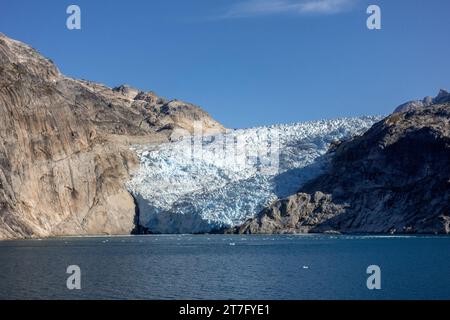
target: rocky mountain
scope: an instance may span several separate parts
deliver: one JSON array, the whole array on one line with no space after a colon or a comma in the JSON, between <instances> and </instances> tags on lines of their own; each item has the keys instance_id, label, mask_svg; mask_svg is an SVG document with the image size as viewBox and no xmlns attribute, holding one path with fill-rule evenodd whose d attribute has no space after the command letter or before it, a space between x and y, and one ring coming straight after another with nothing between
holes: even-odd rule
<instances>
[{"instance_id":1,"label":"rocky mountain","mask_svg":"<svg viewBox=\"0 0 450 320\"><path fill-rule=\"evenodd\" d=\"M421 100L415 100L407 102L401 105L395 109L394 113L399 113L412 110L429 107L430 106L436 104L441 104L446 102L450 102L450 94L447 90L441 89L437 96L435 97L428 96Z\"/></svg>"},{"instance_id":2,"label":"rocky mountain","mask_svg":"<svg viewBox=\"0 0 450 320\"><path fill-rule=\"evenodd\" d=\"M227 130L196 105L177 100L170 100L124 85L112 88L93 82L69 78L60 73L54 64L31 47L0 34L0 239L71 235L126 234L133 232L180 233L210 232L236 225L230 232L245 233L354 232L381 233L450 233L450 102L449 93L442 90L438 96L400 106L394 114L381 121L380 117L350 118L237 130Z\"/></svg>"},{"instance_id":3,"label":"rocky mountain","mask_svg":"<svg viewBox=\"0 0 450 320\"><path fill-rule=\"evenodd\" d=\"M223 127L197 106L177 100L166 100L151 92L143 92L128 86L122 86L112 89L103 85L87 81L73 79L62 75L54 64L29 46L0 34L0 238L13 238L92 234L128 234L134 229L135 209L134 200L124 185L132 172L139 167L139 158L130 148L131 144L157 144L177 139L184 134L193 133L193 122L201 122L203 133L210 134L224 131Z\"/></svg>"},{"instance_id":4,"label":"rocky mountain","mask_svg":"<svg viewBox=\"0 0 450 320\"><path fill-rule=\"evenodd\" d=\"M314 232L413 234L418 233L429 233L448 234L450 230L450 102L445 102L422 108L408 108L402 112L398 111L375 125L363 135L333 147L328 154L332 157L330 165L323 174L307 183L295 194L275 202L263 210L256 217L229 231L237 233L291 233Z\"/></svg>"}]
</instances>

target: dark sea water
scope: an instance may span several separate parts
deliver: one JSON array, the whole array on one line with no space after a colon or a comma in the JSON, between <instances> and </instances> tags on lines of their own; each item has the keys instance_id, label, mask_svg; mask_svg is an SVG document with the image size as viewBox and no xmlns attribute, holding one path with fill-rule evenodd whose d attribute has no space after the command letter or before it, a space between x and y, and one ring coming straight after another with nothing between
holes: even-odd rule
<instances>
[{"instance_id":1,"label":"dark sea water","mask_svg":"<svg viewBox=\"0 0 450 320\"><path fill-rule=\"evenodd\" d=\"M305 236L261 236L187 235L175 236L68 238L46 240L8 241L0 242L0 298L5 299L450 299L450 237L394 237L309 235ZM66 286L66 268L70 265L78 265L81 269L81 290L68 290ZM381 290L368 290L366 284L367 277L366 270L369 265L378 265L381 269Z\"/></svg>"}]
</instances>

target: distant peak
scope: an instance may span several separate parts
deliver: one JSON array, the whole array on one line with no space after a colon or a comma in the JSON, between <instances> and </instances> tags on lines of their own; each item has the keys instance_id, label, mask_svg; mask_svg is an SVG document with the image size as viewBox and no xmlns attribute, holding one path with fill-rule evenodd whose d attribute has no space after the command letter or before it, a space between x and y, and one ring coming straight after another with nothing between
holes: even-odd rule
<instances>
[{"instance_id":1,"label":"distant peak","mask_svg":"<svg viewBox=\"0 0 450 320\"><path fill-rule=\"evenodd\" d=\"M405 103L396 108L394 112L395 113L403 112L416 109L424 108L434 104L444 103L445 102L449 102L450 100L450 93L446 90L441 88L437 96L435 97L428 96L421 100L413 100Z\"/></svg>"},{"instance_id":2,"label":"distant peak","mask_svg":"<svg viewBox=\"0 0 450 320\"><path fill-rule=\"evenodd\" d=\"M439 100L444 98L448 98L450 94L447 90L443 89L440 89L440 91L438 95L436 96L435 100Z\"/></svg>"}]
</instances>

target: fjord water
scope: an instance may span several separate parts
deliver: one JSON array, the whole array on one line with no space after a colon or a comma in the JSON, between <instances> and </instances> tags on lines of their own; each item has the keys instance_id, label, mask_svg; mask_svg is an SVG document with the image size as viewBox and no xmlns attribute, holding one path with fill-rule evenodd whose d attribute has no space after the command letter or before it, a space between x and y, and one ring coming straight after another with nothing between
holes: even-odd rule
<instances>
[{"instance_id":1,"label":"fjord water","mask_svg":"<svg viewBox=\"0 0 450 320\"><path fill-rule=\"evenodd\" d=\"M65 238L44 240L0 241L0 299L6 299L450 299L450 237L419 236L415 237L338 236L325 235L285 236L169 235L148 236L76 238ZM68 290L66 286L66 268L70 265L78 265L81 269L81 290ZM366 270L369 265L378 265L381 269L381 290L369 291L366 285L367 275Z\"/></svg>"}]
</instances>

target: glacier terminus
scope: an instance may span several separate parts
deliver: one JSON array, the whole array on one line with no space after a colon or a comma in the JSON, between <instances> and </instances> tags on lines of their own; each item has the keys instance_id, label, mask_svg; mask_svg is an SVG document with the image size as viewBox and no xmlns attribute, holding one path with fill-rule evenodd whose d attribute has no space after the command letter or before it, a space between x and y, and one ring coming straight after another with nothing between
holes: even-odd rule
<instances>
[{"instance_id":1,"label":"glacier terminus","mask_svg":"<svg viewBox=\"0 0 450 320\"><path fill-rule=\"evenodd\" d=\"M132 149L138 153L141 162L140 168L126 185L136 200L139 210L139 220L141 225L154 233L207 233L221 228L232 227L255 215L267 205L278 198L295 193L302 184L320 174L328 163L327 152L331 144L362 134L382 118L377 116L367 116L355 118L347 118L243 129L231 130L223 134L205 137L193 135L174 142L157 145L136 146Z\"/></svg>"}]
</instances>

